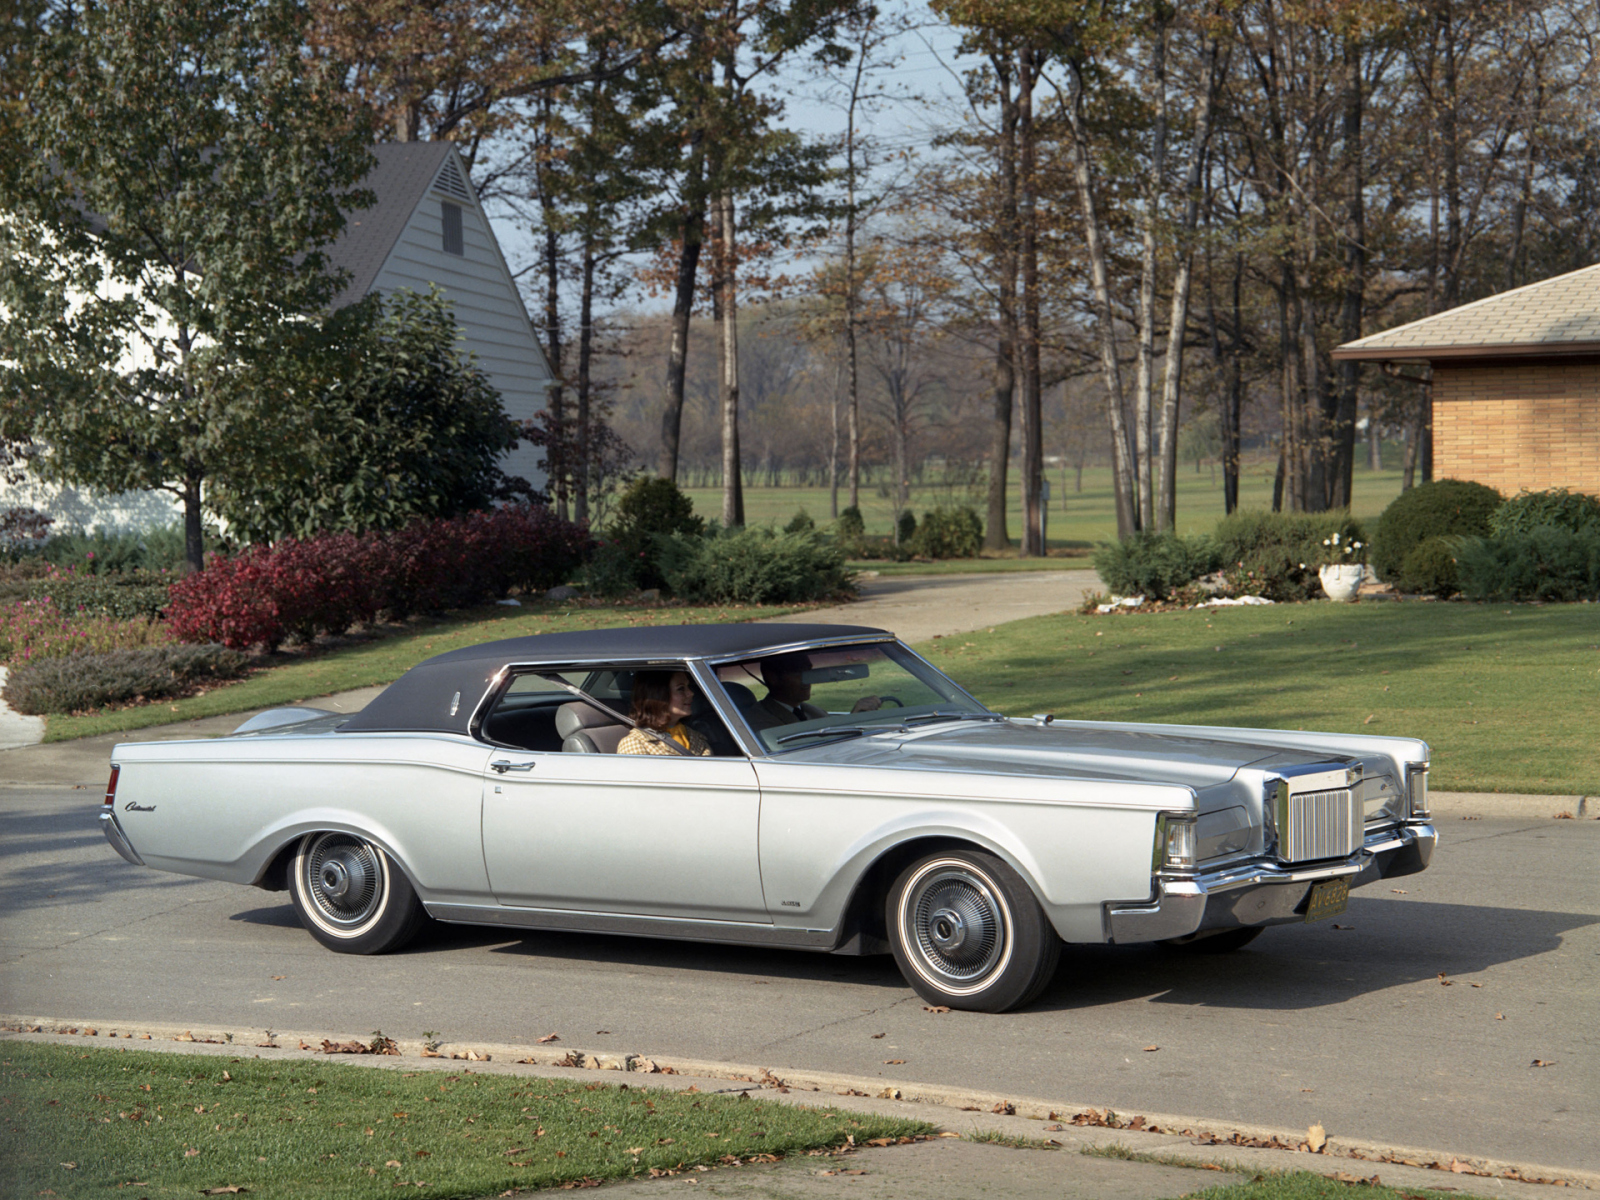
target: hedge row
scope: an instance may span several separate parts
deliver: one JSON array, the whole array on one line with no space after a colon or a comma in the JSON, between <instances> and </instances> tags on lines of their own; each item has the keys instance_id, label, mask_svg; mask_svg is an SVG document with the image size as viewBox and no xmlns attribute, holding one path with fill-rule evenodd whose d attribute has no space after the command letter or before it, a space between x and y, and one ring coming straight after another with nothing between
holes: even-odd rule
<instances>
[{"instance_id":1,"label":"hedge row","mask_svg":"<svg viewBox=\"0 0 1600 1200\"><path fill-rule=\"evenodd\" d=\"M72 713L99 708L107 704L141 699L152 700L188 693L199 682L237 677L244 670L245 656L215 644L166 646L81 653L33 661L8 669L3 698L14 710L26 714Z\"/></svg>"},{"instance_id":2,"label":"hedge row","mask_svg":"<svg viewBox=\"0 0 1600 1200\"><path fill-rule=\"evenodd\" d=\"M175 582L170 589L166 620L176 638L186 642L216 642L235 649L256 645L274 648L291 634L305 639L320 633L340 634L358 622L370 622L382 614L396 620L420 612L460 608L504 594L511 588L540 592L565 580L592 545L587 531L541 506L509 506L455 518L419 521L396 532L365 535L337 534L253 547L233 556L211 556L205 569Z\"/></svg>"}]
</instances>

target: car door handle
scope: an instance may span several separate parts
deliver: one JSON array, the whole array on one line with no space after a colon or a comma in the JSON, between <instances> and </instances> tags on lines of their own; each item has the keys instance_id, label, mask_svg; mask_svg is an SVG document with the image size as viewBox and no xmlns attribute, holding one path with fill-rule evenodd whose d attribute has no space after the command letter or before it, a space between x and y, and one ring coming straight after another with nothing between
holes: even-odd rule
<instances>
[{"instance_id":1,"label":"car door handle","mask_svg":"<svg viewBox=\"0 0 1600 1200\"><path fill-rule=\"evenodd\" d=\"M490 765L491 769L502 775L510 771L524 772L532 770L536 764L535 760L523 763L518 763L503 759L493 761Z\"/></svg>"}]
</instances>

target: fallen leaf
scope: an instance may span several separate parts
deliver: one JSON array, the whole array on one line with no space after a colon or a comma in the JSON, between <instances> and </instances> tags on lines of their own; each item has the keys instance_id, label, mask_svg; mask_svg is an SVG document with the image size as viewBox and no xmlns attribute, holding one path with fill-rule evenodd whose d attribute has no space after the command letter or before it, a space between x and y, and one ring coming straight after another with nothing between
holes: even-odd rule
<instances>
[{"instance_id":1,"label":"fallen leaf","mask_svg":"<svg viewBox=\"0 0 1600 1200\"><path fill-rule=\"evenodd\" d=\"M388 1167L399 1168L402 1164L397 1160L392 1160L392 1159L385 1162L384 1166Z\"/></svg>"},{"instance_id":2,"label":"fallen leaf","mask_svg":"<svg viewBox=\"0 0 1600 1200\"><path fill-rule=\"evenodd\" d=\"M1349 931L1353 930L1354 927L1335 923L1331 927L1336 930Z\"/></svg>"},{"instance_id":3,"label":"fallen leaf","mask_svg":"<svg viewBox=\"0 0 1600 1200\"><path fill-rule=\"evenodd\" d=\"M553 1032L537 1039L537 1044L546 1044L560 1040L559 1035Z\"/></svg>"},{"instance_id":4,"label":"fallen leaf","mask_svg":"<svg viewBox=\"0 0 1600 1200\"><path fill-rule=\"evenodd\" d=\"M1534 1059L1530 1064L1531 1067L1542 1068L1555 1065L1555 1060L1550 1060Z\"/></svg>"},{"instance_id":5,"label":"fallen leaf","mask_svg":"<svg viewBox=\"0 0 1600 1200\"><path fill-rule=\"evenodd\" d=\"M1313 1125L1308 1129L1307 1144L1312 1153L1322 1153L1327 1143L1326 1129L1319 1123Z\"/></svg>"},{"instance_id":6,"label":"fallen leaf","mask_svg":"<svg viewBox=\"0 0 1600 1200\"><path fill-rule=\"evenodd\" d=\"M202 1190L200 1194L205 1195L227 1195L242 1194L248 1191L246 1187L238 1185L227 1185Z\"/></svg>"},{"instance_id":7,"label":"fallen leaf","mask_svg":"<svg viewBox=\"0 0 1600 1200\"><path fill-rule=\"evenodd\" d=\"M904 1065L907 1060L901 1059L892 1059L888 1060L883 1060L884 1065Z\"/></svg>"},{"instance_id":8,"label":"fallen leaf","mask_svg":"<svg viewBox=\"0 0 1600 1200\"><path fill-rule=\"evenodd\" d=\"M952 1012L951 1008L947 1006L922 1005L924 1011L936 1014L942 1014Z\"/></svg>"},{"instance_id":9,"label":"fallen leaf","mask_svg":"<svg viewBox=\"0 0 1600 1200\"><path fill-rule=\"evenodd\" d=\"M990 1111L995 1114L1004 1115L1015 1115L1016 1110L1013 1102L997 1102Z\"/></svg>"},{"instance_id":10,"label":"fallen leaf","mask_svg":"<svg viewBox=\"0 0 1600 1200\"><path fill-rule=\"evenodd\" d=\"M415 1157L420 1158L426 1158L431 1156L431 1152L424 1149L415 1151Z\"/></svg>"},{"instance_id":11,"label":"fallen leaf","mask_svg":"<svg viewBox=\"0 0 1600 1200\"><path fill-rule=\"evenodd\" d=\"M1391 892L1395 894L1399 894L1404 895L1409 893L1406 889L1391 888Z\"/></svg>"},{"instance_id":12,"label":"fallen leaf","mask_svg":"<svg viewBox=\"0 0 1600 1200\"><path fill-rule=\"evenodd\" d=\"M286 976L280 975L276 975L271 978L276 981L280 981L286 978Z\"/></svg>"},{"instance_id":13,"label":"fallen leaf","mask_svg":"<svg viewBox=\"0 0 1600 1200\"><path fill-rule=\"evenodd\" d=\"M886 1037L886 1032L882 1032L870 1035L872 1039L881 1039Z\"/></svg>"},{"instance_id":14,"label":"fallen leaf","mask_svg":"<svg viewBox=\"0 0 1600 1200\"><path fill-rule=\"evenodd\" d=\"M1453 986L1454 981L1447 978L1445 972L1439 972L1437 978L1441 986Z\"/></svg>"},{"instance_id":15,"label":"fallen leaf","mask_svg":"<svg viewBox=\"0 0 1600 1200\"><path fill-rule=\"evenodd\" d=\"M1495 1020L1504 1020L1505 1018L1503 1013L1495 1013Z\"/></svg>"},{"instance_id":16,"label":"fallen leaf","mask_svg":"<svg viewBox=\"0 0 1600 1200\"><path fill-rule=\"evenodd\" d=\"M1150 1045L1143 1048L1143 1052L1156 1052L1161 1048L1157 1045Z\"/></svg>"},{"instance_id":17,"label":"fallen leaf","mask_svg":"<svg viewBox=\"0 0 1600 1200\"><path fill-rule=\"evenodd\" d=\"M1376 718L1375 714L1369 714L1363 721L1363 725L1371 724Z\"/></svg>"},{"instance_id":18,"label":"fallen leaf","mask_svg":"<svg viewBox=\"0 0 1600 1200\"><path fill-rule=\"evenodd\" d=\"M1482 988L1483 984L1475 982L1469 985L1474 988Z\"/></svg>"},{"instance_id":19,"label":"fallen leaf","mask_svg":"<svg viewBox=\"0 0 1600 1200\"><path fill-rule=\"evenodd\" d=\"M187 1148L184 1153L184 1158L197 1156L200 1154L200 1150L196 1148Z\"/></svg>"},{"instance_id":20,"label":"fallen leaf","mask_svg":"<svg viewBox=\"0 0 1600 1200\"><path fill-rule=\"evenodd\" d=\"M72 1162L63 1162L58 1164L65 1169L70 1170L76 1169L78 1163Z\"/></svg>"}]
</instances>

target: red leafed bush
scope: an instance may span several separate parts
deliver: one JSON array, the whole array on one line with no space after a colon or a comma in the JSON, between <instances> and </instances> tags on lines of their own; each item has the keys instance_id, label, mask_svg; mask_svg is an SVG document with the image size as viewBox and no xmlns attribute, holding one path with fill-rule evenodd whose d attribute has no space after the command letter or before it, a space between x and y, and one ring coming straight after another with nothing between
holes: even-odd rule
<instances>
[{"instance_id":1,"label":"red leafed bush","mask_svg":"<svg viewBox=\"0 0 1600 1200\"><path fill-rule=\"evenodd\" d=\"M205 569L173 584L165 616L174 635L184 642L218 642L235 649L257 644L273 649L291 633L306 639L318 633L339 633L382 612L396 619L418 612L464 607L516 588L539 592L563 581L583 560L593 543L584 527L562 520L543 506L509 506L449 519L423 520L391 533L324 535L301 541L288 538L270 547L253 547L233 557L211 556Z\"/></svg>"}]
</instances>

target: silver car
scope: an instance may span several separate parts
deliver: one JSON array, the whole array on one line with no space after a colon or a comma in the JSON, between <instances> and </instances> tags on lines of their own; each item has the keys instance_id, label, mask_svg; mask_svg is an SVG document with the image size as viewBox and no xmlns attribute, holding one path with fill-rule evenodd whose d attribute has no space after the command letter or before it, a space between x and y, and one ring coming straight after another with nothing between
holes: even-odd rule
<instances>
[{"instance_id":1,"label":"silver car","mask_svg":"<svg viewBox=\"0 0 1600 1200\"><path fill-rule=\"evenodd\" d=\"M286 891L307 931L333 951L368 954L400 949L425 921L667 937L850 954L892 953L910 986L930 1003L994 1012L1029 1003L1050 982L1062 943L1160 942L1207 952L1239 949L1271 925L1311 922L1342 912L1351 888L1425 869L1436 841L1427 806L1428 745L1403 738L1005 717L992 711L885 631L855 626L746 624L617 629L516 638L458 650L421 662L354 716L293 707L259 714L224 739L119 744L100 820L110 844L134 865ZM693 697L676 739L635 727L636 683L682 674Z\"/></svg>"}]
</instances>

